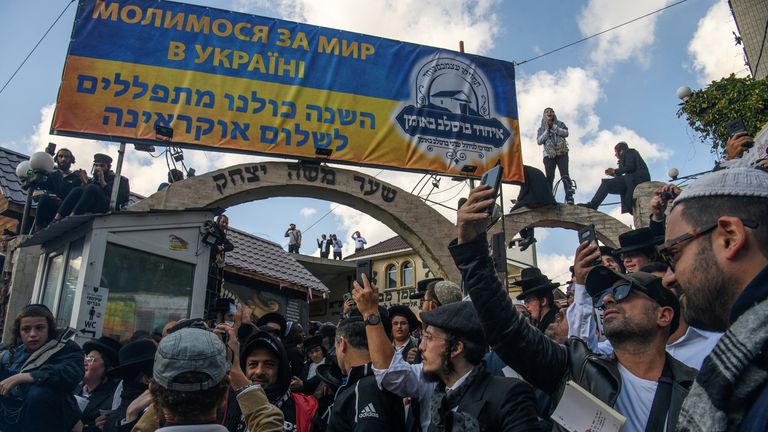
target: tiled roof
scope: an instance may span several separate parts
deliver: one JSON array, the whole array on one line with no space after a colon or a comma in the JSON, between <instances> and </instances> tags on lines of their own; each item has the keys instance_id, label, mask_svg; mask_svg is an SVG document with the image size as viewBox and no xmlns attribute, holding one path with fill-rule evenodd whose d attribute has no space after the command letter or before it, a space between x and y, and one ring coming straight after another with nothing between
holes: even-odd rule
<instances>
[{"instance_id":1,"label":"tiled roof","mask_svg":"<svg viewBox=\"0 0 768 432\"><path fill-rule=\"evenodd\" d=\"M383 241L365 249L359 253L355 253L346 257L345 260L359 259L368 256L391 252L408 249L412 248L407 244L403 238L399 236L396 236Z\"/></svg>"},{"instance_id":2,"label":"tiled roof","mask_svg":"<svg viewBox=\"0 0 768 432\"><path fill-rule=\"evenodd\" d=\"M21 188L21 184L16 174L16 168L19 163L25 160L29 160L29 156L21 154L5 148L0 147L0 191L9 203L14 203L24 206L26 199L26 192Z\"/></svg>"},{"instance_id":3,"label":"tiled roof","mask_svg":"<svg viewBox=\"0 0 768 432\"><path fill-rule=\"evenodd\" d=\"M326 293L330 292L327 287L289 254L278 244L238 230L230 228L227 237L235 246L234 250L226 254L226 265L256 273L278 280L295 284L306 289L312 289L321 293Z\"/></svg>"}]
</instances>

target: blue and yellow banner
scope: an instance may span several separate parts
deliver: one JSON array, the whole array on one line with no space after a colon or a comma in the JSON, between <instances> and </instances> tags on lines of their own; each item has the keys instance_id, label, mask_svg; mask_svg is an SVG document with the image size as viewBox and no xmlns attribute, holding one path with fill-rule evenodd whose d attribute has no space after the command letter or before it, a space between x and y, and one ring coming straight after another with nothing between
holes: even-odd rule
<instances>
[{"instance_id":1,"label":"blue and yellow banner","mask_svg":"<svg viewBox=\"0 0 768 432\"><path fill-rule=\"evenodd\" d=\"M335 162L415 171L479 176L498 162L504 166L506 181L523 181L513 64L499 60L293 22L168 1L138 0L80 0L51 130L56 134L119 141L168 144L170 127L173 145L302 158L326 157Z\"/></svg>"}]
</instances>

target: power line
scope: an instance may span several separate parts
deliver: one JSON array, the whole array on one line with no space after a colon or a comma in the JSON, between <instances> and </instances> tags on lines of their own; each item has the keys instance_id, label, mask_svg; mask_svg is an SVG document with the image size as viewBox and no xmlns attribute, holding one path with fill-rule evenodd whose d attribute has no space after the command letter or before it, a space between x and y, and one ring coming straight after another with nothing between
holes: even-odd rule
<instances>
[{"instance_id":1,"label":"power line","mask_svg":"<svg viewBox=\"0 0 768 432\"><path fill-rule=\"evenodd\" d=\"M44 39L70 6L75 0L70 0L62 11L59 15L32 49L13 73L0 90L0 95L2 93L11 81L16 75Z\"/></svg>"},{"instance_id":2,"label":"power line","mask_svg":"<svg viewBox=\"0 0 768 432\"><path fill-rule=\"evenodd\" d=\"M681 0L677 2L635 18L615 26L592 35L570 43L547 52L529 59L527 59L521 62L514 62L515 67L543 57L580 43L596 37L629 24L655 14L680 4L685 2L688 0Z\"/></svg>"}]
</instances>

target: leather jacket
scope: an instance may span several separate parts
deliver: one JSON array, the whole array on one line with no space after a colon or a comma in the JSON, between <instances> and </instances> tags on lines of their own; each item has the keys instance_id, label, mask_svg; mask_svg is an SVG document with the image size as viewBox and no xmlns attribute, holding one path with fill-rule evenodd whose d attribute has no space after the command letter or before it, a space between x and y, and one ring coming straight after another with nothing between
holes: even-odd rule
<instances>
[{"instance_id":1,"label":"leather jacket","mask_svg":"<svg viewBox=\"0 0 768 432\"><path fill-rule=\"evenodd\" d=\"M449 248L482 323L487 341L504 362L520 374L527 382L549 394L553 401L559 401L567 381L572 380L610 406L614 407L621 389L621 380L617 359L613 356L598 355L590 351L583 340L573 337L569 338L564 345L557 344L535 328L529 325L513 306L508 294L497 277L492 261L487 252L488 248L486 235L481 235L473 241L458 246L453 240ZM672 374L672 394L668 417L668 430L674 430L682 403L695 379L697 371L683 364L667 354L666 358Z\"/></svg>"}]
</instances>

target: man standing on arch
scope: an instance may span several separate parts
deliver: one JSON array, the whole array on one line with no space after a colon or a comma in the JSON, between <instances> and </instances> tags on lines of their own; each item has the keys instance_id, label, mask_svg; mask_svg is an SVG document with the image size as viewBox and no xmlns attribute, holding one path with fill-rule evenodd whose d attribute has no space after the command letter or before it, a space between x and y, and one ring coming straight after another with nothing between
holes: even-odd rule
<instances>
[{"instance_id":1,"label":"man standing on arch","mask_svg":"<svg viewBox=\"0 0 768 432\"><path fill-rule=\"evenodd\" d=\"M573 204L573 194L575 190L569 176L569 167L568 148L566 138L569 134L568 128L563 122L558 120L556 115L553 109L548 107L544 111L540 126L537 133L537 143L544 146L544 153L543 162L545 169L547 179L552 190L553 185L556 165L561 177L564 181L566 199L566 203Z\"/></svg>"}]
</instances>

